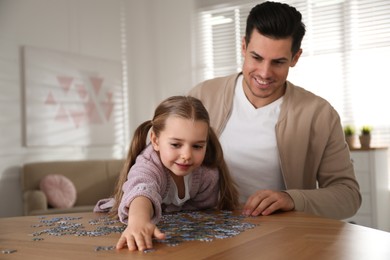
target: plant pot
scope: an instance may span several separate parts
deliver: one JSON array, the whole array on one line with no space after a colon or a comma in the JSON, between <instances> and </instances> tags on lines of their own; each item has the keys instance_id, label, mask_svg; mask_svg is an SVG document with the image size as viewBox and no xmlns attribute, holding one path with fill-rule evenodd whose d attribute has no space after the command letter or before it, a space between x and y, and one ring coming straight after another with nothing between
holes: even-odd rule
<instances>
[{"instance_id":1,"label":"plant pot","mask_svg":"<svg viewBox=\"0 0 390 260\"><path fill-rule=\"evenodd\" d=\"M355 146L355 136L351 135L346 135L348 136L345 136L346 141L350 149L354 148Z\"/></svg>"},{"instance_id":2,"label":"plant pot","mask_svg":"<svg viewBox=\"0 0 390 260\"><path fill-rule=\"evenodd\" d=\"M359 139L361 146L362 149L366 149L370 148L371 135L361 135L360 134Z\"/></svg>"}]
</instances>

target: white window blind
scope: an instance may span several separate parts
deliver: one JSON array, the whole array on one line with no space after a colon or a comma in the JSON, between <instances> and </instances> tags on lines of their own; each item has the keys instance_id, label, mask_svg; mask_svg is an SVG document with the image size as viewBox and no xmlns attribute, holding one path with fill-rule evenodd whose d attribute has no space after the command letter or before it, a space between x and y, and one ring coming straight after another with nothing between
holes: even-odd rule
<instances>
[{"instance_id":1,"label":"white window blind","mask_svg":"<svg viewBox=\"0 0 390 260\"><path fill-rule=\"evenodd\" d=\"M290 0L285 2L297 8L302 14L307 31L302 44L303 53L296 67L291 69L288 80L328 100L340 114L343 125L352 124L358 129L363 125L369 125L373 126L372 146L390 146L390 96L388 75L390 71L390 0ZM196 65L195 78L197 82L210 78L227 75L242 70L241 41L245 32L246 18L251 8L261 1L249 1L235 5L227 0L223 5L209 6L197 10L196 33Z\"/></svg>"}]
</instances>

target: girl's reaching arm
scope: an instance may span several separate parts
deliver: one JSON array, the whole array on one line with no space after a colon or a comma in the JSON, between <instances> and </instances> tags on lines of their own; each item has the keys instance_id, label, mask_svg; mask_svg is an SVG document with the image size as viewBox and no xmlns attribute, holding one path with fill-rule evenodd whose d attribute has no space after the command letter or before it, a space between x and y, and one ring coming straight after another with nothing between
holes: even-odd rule
<instances>
[{"instance_id":1,"label":"girl's reaching arm","mask_svg":"<svg viewBox=\"0 0 390 260\"><path fill-rule=\"evenodd\" d=\"M152 240L153 236L159 239L165 239L165 234L160 231L151 221L151 219L154 213L153 206L151 202L148 198L141 196L134 199L129 206L128 220L128 224L117 243L116 248L119 249L126 247L131 251L137 250L142 251L153 247Z\"/></svg>"}]
</instances>

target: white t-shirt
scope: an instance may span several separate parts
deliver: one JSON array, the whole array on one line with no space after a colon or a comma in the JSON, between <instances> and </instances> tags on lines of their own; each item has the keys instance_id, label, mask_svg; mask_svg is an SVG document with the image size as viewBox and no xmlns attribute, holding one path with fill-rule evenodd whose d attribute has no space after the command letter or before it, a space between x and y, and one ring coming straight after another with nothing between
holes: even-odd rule
<instances>
[{"instance_id":1,"label":"white t-shirt","mask_svg":"<svg viewBox=\"0 0 390 260\"><path fill-rule=\"evenodd\" d=\"M167 195L163 198L163 204L169 205L172 204L176 206L182 206L186 201L190 199L190 195L189 192L191 185L192 177L191 179L192 174L187 174L189 175L184 176L185 194L184 198L180 199L178 196L178 190L176 185L172 177L169 178L170 184L170 188Z\"/></svg>"},{"instance_id":2,"label":"white t-shirt","mask_svg":"<svg viewBox=\"0 0 390 260\"><path fill-rule=\"evenodd\" d=\"M261 189L284 190L285 188L279 162L279 157L276 140L275 131L275 126L277 122L283 97L266 106L257 109L248 101L243 90L242 81L242 75L237 79L237 85L235 89L232 112L227 124L220 137L220 141L223 148L225 159L234 180L236 181L240 195L240 202L245 203L249 196Z\"/></svg>"}]
</instances>

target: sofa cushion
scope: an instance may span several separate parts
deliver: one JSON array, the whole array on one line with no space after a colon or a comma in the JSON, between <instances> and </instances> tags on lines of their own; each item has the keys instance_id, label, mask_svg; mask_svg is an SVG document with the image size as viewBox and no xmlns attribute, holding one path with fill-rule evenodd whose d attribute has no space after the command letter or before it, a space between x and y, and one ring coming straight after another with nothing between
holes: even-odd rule
<instances>
[{"instance_id":1,"label":"sofa cushion","mask_svg":"<svg viewBox=\"0 0 390 260\"><path fill-rule=\"evenodd\" d=\"M73 207L77 199L77 195L75 186L72 181L63 175L57 174L49 174L44 177L40 182L40 188L47 197L47 201L49 205L55 208L69 208Z\"/></svg>"}]
</instances>

